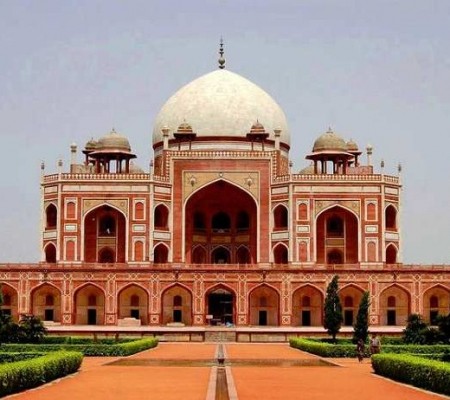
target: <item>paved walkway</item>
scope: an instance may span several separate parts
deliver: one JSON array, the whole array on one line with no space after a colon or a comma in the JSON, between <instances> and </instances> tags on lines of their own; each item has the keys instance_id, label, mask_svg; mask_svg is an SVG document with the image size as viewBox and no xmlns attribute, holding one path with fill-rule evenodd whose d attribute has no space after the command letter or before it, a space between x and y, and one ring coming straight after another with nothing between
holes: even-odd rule
<instances>
[{"instance_id":1,"label":"paved walkway","mask_svg":"<svg viewBox=\"0 0 450 400\"><path fill-rule=\"evenodd\" d=\"M355 359L338 359L328 360L341 366L327 365L318 366L315 362L320 358L291 348L286 344L255 344L225 343L223 347L223 352L228 363L227 374L230 398L242 400L253 399L264 400L308 398L310 400L328 400L332 398L350 400L379 400L383 398L391 400L442 400L443 396L436 395L422 391L381 378L372 373L370 361L366 360L361 365ZM39 388L8 397L17 400L44 400L53 399L76 400L131 400L214 399L215 377L218 369L211 363L217 356L219 350L217 344L199 343L161 343L158 347L130 357L122 358L85 358L80 372Z\"/></svg>"}]
</instances>

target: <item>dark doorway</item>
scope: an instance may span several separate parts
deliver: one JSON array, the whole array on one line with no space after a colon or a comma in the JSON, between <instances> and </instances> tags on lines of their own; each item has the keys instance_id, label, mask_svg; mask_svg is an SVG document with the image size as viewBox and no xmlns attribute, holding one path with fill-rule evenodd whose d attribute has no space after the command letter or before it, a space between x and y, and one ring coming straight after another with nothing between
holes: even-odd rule
<instances>
[{"instance_id":1,"label":"dark doorway","mask_svg":"<svg viewBox=\"0 0 450 400\"><path fill-rule=\"evenodd\" d=\"M182 310L173 310L173 322L182 322Z\"/></svg>"},{"instance_id":2,"label":"dark doorway","mask_svg":"<svg viewBox=\"0 0 450 400\"><path fill-rule=\"evenodd\" d=\"M97 310L95 309L88 309L87 312L87 324L90 325L96 325L97 323Z\"/></svg>"},{"instance_id":3,"label":"dark doorway","mask_svg":"<svg viewBox=\"0 0 450 400\"><path fill-rule=\"evenodd\" d=\"M140 314L139 309L131 309L130 311L130 315L131 317L136 319L140 319Z\"/></svg>"},{"instance_id":4,"label":"dark doorway","mask_svg":"<svg viewBox=\"0 0 450 400\"><path fill-rule=\"evenodd\" d=\"M45 309L44 314L44 320L47 321L53 321L54 319L54 310L52 309Z\"/></svg>"},{"instance_id":5,"label":"dark doorway","mask_svg":"<svg viewBox=\"0 0 450 400\"><path fill-rule=\"evenodd\" d=\"M430 313L430 324L433 325L437 325L437 321L439 313L437 310L431 310Z\"/></svg>"},{"instance_id":6,"label":"dark doorway","mask_svg":"<svg viewBox=\"0 0 450 400\"><path fill-rule=\"evenodd\" d=\"M394 326L396 325L396 311L394 310L388 310L387 313L387 325Z\"/></svg>"},{"instance_id":7,"label":"dark doorway","mask_svg":"<svg viewBox=\"0 0 450 400\"><path fill-rule=\"evenodd\" d=\"M267 324L267 311L265 310L260 310L259 312L258 325L262 326L266 326Z\"/></svg>"},{"instance_id":8,"label":"dark doorway","mask_svg":"<svg viewBox=\"0 0 450 400\"><path fill-rule=\"evenodd\" d=\"M229 264L230 262L230 255L229 251L226 248L220 247L214 250L212 254L212 263L217 264Z\"/></svg>"},{"instance_id":9,"label":"dark doorway","mask_svg":"<svg viewBox=\"0 0 450 400\"><path fill-rule=\"evenodd\" d=\"M311 311L307 310L303 310L301 314L302 327L303 326L311 326Z\"/></svg>"},{"instance_id":10,"label":"dark doorway","mask_svg":"<svg viewBox=\"0 0 450 400\"><path fill-rule=\"evenodd\" d=\"M225 289L219 289L209 294L208 299L208 314L212 316L212 324L220 324L233 323L233 295Z\"/></svg>"},{"instance_id":11,"label":"dark doorway","mask_svg":"<svg viewBox=\"0 0 450 400\"><path fill-rule=\"evenodd\" d=\"M353 324L353 311L351 310L345 310L344 313L344 325L347 326L352 326Z\"/></svg>"}]
</instances>

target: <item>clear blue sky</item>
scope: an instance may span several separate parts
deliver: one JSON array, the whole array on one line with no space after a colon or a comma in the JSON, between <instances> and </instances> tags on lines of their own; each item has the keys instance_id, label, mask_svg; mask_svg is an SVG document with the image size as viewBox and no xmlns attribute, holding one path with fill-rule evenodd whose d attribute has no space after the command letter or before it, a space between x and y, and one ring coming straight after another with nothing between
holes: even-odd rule
<instances>
[{"instance_id":1,"label":"clear blue sky","mask_svg":"<svg viewBox=\"0 0 450 400\"><path fill-rule=\"evenodd\" d=\"M58 158L63 158L67 169L70 143L76 142L80 147L93 136L98 138L113 128L129 137L133 149L138 155L137 163L146 170L152 156L151 134L154 118L167 98L183 85L203 74L216 69L219 36L225 39L227 68L253 81L273 96L286 112L292 135L291 157L296 171L307 164L303 157L311 148L315 138L330 126L345 138L352 138L363 148L370 142L374 148L374 164L386 160L385 172L395 174L398 162L402 162L404 183L402 223L404 261L412 263L450 263L450 172L449 163L450 135L450 4L449 0L359 1L354 0L192 1L0 0L0 132L2 143L0 182L0 262L38 261L40 252L39 243L40 201L39 180L41 159L46 162L46 173L55 172Z\"/></svg>"}]
</instances>

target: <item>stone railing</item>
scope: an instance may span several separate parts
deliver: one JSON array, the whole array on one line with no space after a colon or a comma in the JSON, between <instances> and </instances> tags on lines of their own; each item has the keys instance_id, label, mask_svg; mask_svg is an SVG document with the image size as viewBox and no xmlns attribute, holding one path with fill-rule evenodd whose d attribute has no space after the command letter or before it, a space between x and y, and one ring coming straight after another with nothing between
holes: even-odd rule
<instances>
[{"instance_id":1,"label":"stone railing","mask_svg":"<svg viewBox=\"0 0 450 400\"><path fill-rule=\"evenodd\" d=\"M344 175L338 174L294 174L290 175L282 176L276 178L274 182L287 182L291 180L292 182L317 181L321 182L324 181L357 182L385 182L397 184L399 183L399 177L387 175L375 174L364 175L358 174L348 174Z\"/></svg>"},{"instance_id":2,"label":"stone railing","mask_svg":"<svg viewBox=\"0 0 450 400\"><path fill-rule=\"evenodd\" d=\"M179 271L194 270L204 271L211 270L216 270L263 271L294 271L298 270L321 271L346 271L350 270L354 271L359 270L365 271L369 270L378 271L403 271L410 272L414 270L420 271L431 270L435 271L440 270L450 271L450 264L397 264L375 263L337 264L333 265L321 264L275 264L271 263L257 264L195 264L173 263L162 264L156 263L120 263L108 264L79 262L81 263L49 263L41 262L39 263L6 263L0 264L0 273L10 270L18 270L37 269L43 272L59 271L64 270L124 270L122 269L145 270Z\"/></svg>"},{"instance_id":3,"label":"stone railing","mask_svg":"<svg viewBox=\"0 0 450 400\"><path fill-rule=\"evenodd\" d=\"M55 174L44 176L43 181L45 183L60 181L71 181L75 180L96 181L105 180L112 181L124 181L145 180L150 181L151 175L147 173L127 174L105 173L92 174L90 173L63 173L59 174Z\"/></svg>"}]
</instances>

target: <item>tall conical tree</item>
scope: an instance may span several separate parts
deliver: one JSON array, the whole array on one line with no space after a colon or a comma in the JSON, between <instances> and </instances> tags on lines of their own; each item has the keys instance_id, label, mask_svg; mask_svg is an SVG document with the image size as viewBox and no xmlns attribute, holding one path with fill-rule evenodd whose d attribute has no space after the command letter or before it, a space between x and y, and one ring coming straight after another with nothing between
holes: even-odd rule
<instances>
[{"instance_id":1,"label":"tall conical tree","mask_svg":"<svg viewBox=\"0 0 450 400\"><path fill-rule=\"evenodd\" d=\"M327 288L327 292L324 307L324 327L332 337L334 342L336 340L336 336L340 329L343 319L342 308L338 294L338 277L336 274L332 279L330 283Z\"/></svg>"},{"instance_id":2,"label":"tall conical tree","mask_svg":"<svg viewBox=\"0 0 450 400\"><path fill-rule=\"evenodd\" d=\"M370 295L368 291L365 291L361 299L359 306L355 324L354 326L353 341L355 343L360 339L366 342L368 335L368 329L369 327L368 320L370 301Z\"/></svg>"}]
</instances>

